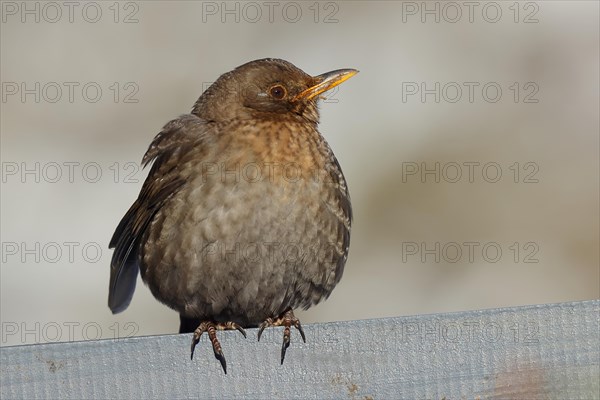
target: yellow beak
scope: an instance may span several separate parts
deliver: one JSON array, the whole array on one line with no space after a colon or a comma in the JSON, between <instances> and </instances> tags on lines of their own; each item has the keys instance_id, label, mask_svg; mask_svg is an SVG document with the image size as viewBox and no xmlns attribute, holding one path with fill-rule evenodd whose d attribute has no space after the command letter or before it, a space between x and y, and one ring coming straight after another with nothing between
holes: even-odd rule
<instances>
[{"instance_id":1,"label":"yellow beak","mask_svg":"<svg viewBox=\"0 0 600 400\"><path fill-rule=\"evenodd\" d=\"M329 90L350 78L360 71L353 69L341 69L322 74L314 77L313 78L316 84L303 91L294 97L293 101L300 100L309 100L322 93Z\"/></svg>"}]
</instances>

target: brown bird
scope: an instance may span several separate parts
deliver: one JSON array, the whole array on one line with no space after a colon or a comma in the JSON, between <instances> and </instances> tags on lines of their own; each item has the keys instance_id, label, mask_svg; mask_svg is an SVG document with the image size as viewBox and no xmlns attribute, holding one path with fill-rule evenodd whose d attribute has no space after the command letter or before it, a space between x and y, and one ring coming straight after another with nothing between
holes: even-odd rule
<instances>
[{"instance_id":1,"label":"brown bird","mask_svg":"<svg viewBox=\"0 0 600 400\"><path fill-rule=\"evenodd\" d=\"M139 195L119 224L110 242L110 247L115 249L112 259L108 304L114 314L128 308L134 292L138 271L157 299L180 313L180 333L193 332L191 357L202 333L207 332L215 354L226 374L226 362L215 330L236 329L246 336L243 328L259 326L258 340L266 326L284 326L284 338L281 353L282 364L290 341L290 326L297 328L305 342L305 335L293 309L306 309L328 297L341 278L348 255L352 214L348 188L339 164L330 148L317 129L319 118L317 103L322 93L336 86L357 73L355 69L342 69L312 77L285 60L262 59L247 63L223 75L201 95L191 112L169 122L153 140L142 161L143 165L153 164Z\"/></svg>"}]
</instances>

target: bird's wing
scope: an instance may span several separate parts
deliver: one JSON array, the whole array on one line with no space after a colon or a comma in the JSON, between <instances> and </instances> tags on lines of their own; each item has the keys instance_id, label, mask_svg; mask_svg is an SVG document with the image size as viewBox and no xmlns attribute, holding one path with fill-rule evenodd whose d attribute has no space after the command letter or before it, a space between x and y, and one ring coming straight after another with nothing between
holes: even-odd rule
<instances>
[{"instance_id":1,"label":"bird's wing","mask_svg":"<svg viewBox=\"0 0 600 400\"><path fill-rule=\"evenodd\" d=\"M157 212L166 201L184 185L186 180L178 171L180 157L201 141L206 130L206 123L201 119L193 115L189 114L170 121L153 140L142 161L143 167L154 162L137 199L130 208L120 222L115 231L110 242L109 248L115 248L111 262L109 294L108 305L113 313L119 313L127 308L133 296L139 269L139 258L142 239L148 226Z\"/></svg>"},{"instance_id":2,"label":"bird's wing","mask_svg":"<svg viewBox=\"0 0 600 400\"><path fill-rule=\"evenodd\" d=\"M340 250L342 255L338 260L335 273L335 285L339 282L342 276L344 267L347 259L350 243L350 230L353 218L350 196L347 184L340 165L336 157L331 153L334 168L330 173L333 180L336 186L336 198L338 202L338 206L342 212L341 216L339 216L340 228L338 235L338 245L341 245Z\"/></svg>"}]
</instances>

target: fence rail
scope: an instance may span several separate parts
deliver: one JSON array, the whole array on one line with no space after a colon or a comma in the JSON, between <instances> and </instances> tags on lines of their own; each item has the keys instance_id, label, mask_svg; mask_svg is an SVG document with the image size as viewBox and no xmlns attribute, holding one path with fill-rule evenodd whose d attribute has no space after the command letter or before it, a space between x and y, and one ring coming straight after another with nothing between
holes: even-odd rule
<instances>
[{"instance_id":1,"label":"fence rail","mask_svg":"<svg viewBox=\"0 0 600 400\"><path fill-rule=\"evenodd\" d=\"M257 344L256 329L248 330L247 340L236 332L220 332L219 336L228 362L228 374L224 375L205 337L199 342L193 361L189 357L190 335L168 335L109 340L17 346L0 348L0 398L213 398L390 399L598 399L600 395L600 300L440 314L306 325L307 344L303 344L297 332L292 331L292 342L283 365L278 365L282 333L280 328L270 328Z\"/></svg>"}]
</instances>

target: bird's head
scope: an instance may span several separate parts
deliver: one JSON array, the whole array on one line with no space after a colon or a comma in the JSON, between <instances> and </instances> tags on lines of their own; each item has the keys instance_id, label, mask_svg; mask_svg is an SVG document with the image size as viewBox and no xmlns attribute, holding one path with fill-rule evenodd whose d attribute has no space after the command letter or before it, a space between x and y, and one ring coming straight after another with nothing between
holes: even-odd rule
<instances>
[{"instance_id":1,"label":"bird's head","mask_svg":"<svg viewBox=\"0 0 600 400\"><path fill-rule=\"evenodd\" d=\"M318 123L319 117L317 106L317 101L321 94L329 90L355 75L359 71L352 69L340 69L316 76L310 76L289 62L278 59L261 59L244 64L229 72L224 74L207 89L197 101L192 112L205 120L221 122L236 119L281 119L285 116L303 121Z\"/></svg>"}]
</instances>

